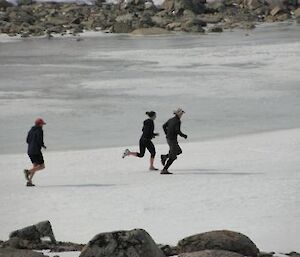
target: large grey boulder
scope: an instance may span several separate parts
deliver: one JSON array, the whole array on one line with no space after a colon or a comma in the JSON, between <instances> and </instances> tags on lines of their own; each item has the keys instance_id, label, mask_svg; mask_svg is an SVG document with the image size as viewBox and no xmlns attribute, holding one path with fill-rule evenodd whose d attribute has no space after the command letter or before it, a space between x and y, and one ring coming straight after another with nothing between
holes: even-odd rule
<instances>
[{"instance_id":1,"label":"large grey boulder","mask_svg":"<svg viewBox=\"0 0 300 257\"><path fill-rule=\"evenodd\" d=\"M41 253L36 252L29 250L23 250L17 249L5 248L1 249L0 247L0 257L45 257L45 255Z\"/></svg>"},{"instance_id":2,"label":"large grey boulder","mask_svg":"<svg viewBox=\"0 0 300 257\"><path fill-rule=\"evenodd\" d=\"M155 243L151 237L145 230L141 229L136 229L128 231L120 231L97 234L84 248L81 253L80 257L165 257L165 256Z\"/></svg>"},{"instance_id":3,"label":"large grey boulder","mask_svg":"<svg viewBox=\"0 0 300 257\"><path fill-rule=\"evenodd\" d=\"M233 252L221 250L203 250L205 251L201 251L189 253L185 253L179 254L179 256L177 257L243 257L243 255Z\"/></svg>"},{"instance_id":4,"label":"large grey boulder","mask_svg":"<svg viewBox=\"0 0 300 257\"><path fill-rule=\"evenodd\" d=\"M50 238L52 243L56 243L56 241L52 228L51 223L48 221L43 221L33 225L17 230L13 231L9 236L10 239L16 238L26 240L33 242L40 242L42 237L48 237Z\"/></svg>"},{"instance_id":5,"label":"large grey boulder","mask_svg":"<svg viewBox=\"0 0 300 257\"><path fill-rule=\"evenodd\" d=\"M246 256L258 256L259 250L253 242L246 236L240 233L232 231L224 230L220 230L218 231L213 231L195 235L185 238L178 242L178 248L180 253L194 252L198 251L207 250L225 250L234 252L239 253Z\"/></svg>"}]
</instances>

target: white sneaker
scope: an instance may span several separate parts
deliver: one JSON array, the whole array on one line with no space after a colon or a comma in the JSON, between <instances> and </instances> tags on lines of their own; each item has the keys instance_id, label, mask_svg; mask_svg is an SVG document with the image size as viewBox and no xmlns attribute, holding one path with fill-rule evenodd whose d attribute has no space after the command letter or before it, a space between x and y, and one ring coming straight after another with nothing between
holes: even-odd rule
<instances>
[{"instance_id":1,"label":"white sneaker","mask_svg":"<svg viewBox=\"0 0 300 257\"><path fill-rule=\"evenodd\" d=\"M122 157L123 158L124 158L129 155L130 152L129 149L126 149L123 154Z\"/></svg>"}]
</instances>

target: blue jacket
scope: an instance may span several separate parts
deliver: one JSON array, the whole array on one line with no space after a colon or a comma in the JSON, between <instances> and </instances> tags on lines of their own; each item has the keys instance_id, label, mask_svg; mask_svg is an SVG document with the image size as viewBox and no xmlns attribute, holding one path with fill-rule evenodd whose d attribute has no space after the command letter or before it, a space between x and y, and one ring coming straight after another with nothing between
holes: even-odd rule
<instances>
[{"instance_id":1,"label":"blue jacket","mask_svg":"<svg viewBox=\"0 0 300 257\"><path fill-rule=\"evenodd\" d=\"M30 155L40 154L41 152L41 148L45 146L44 144L43 137L43 130L41 127L37 126L33 126L28 133L26 141L28 145L28 149L27 153Z\"/></svg>"}]
</instances>

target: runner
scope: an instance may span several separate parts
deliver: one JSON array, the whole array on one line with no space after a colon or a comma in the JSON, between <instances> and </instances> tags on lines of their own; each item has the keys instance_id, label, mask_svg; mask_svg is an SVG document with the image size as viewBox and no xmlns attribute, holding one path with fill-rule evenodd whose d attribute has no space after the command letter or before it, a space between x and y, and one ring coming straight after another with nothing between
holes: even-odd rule
<instances>
[{"instance_id":1,"label":"runner","mask_svg":"<svg viewBox=\"0 0 300 257\"><path fill-rule=\"evenodd\" d=\"M154 171L158 170L158 169L154 167L154 160L156 153L155 147L151 140L160 134L154 132L154 121L156 118L156 113L153 111L149 111L151 112L146 112L146 114L149 118L144 121L142 130L143 132L139 142L140 152L132 152L128 149L125 150L123 154L122 158L125 158L127 156L133 156L141 158L144 157L145 152L146 148L150 153L150 165L149 170Z\"/></svg>"},{"instance_id":2,"label":"runner","mask_svg":"<svg viewBox=\"0 0 300 257\"><path fill-rule=\"evenodd\" d=\"M161 174L173 174L167 170L169 169L169 168L172 164L182 152L182 150L179 145L177 139L178 135L186 139L187 139L187 135L181 132L181 119L183 115L185 112L180 108L173 112L175 116L167 121L163 126L164 131L166 135L168 146L169 144L169 153L165 155L161 155L161 160L162 164L164 167L162 171L161 170Z\"/></svg>"},{"instance_id":3,"label":"runner","mask_svg":"<svg viewBox=\"0 0 300 257\"><path fill-rule=\"evenodd\" d=\"M27 141L28 146L28 150L27 152L30 159L33 165L34 166L30 169L25 169L24 171L25 177L27 181L27 186L35 186L32 182L33 177L37 171L42 170L46 167L45 166L43 156L41 150L42 147L46 149L46 146L44 145L43 136L43 126L46 124L44 120L40 118L38 118L35 122L35 126L32 127L28 133L26 143Z\"/></svg>"}]
</instances>

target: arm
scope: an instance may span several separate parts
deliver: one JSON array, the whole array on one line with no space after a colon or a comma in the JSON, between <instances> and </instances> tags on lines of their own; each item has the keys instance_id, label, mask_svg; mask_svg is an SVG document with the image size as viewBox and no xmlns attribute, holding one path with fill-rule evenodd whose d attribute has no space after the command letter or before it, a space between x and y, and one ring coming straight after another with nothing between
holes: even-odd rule
<instances>
[{"instance_id":1,"label":"arm","mask_svg":"<svg viewBox=\"0 0 300 257\"><path fill-rule=\"evenodd\" d=\"M165 134L167 134L168 128L168 121L164 124L163 125L163 129Z\"/></svg>"},{"instance_id":2,"label":"arm","mask_svg":"<svg viewBox=\"0 0 300 257\"><path fill-rule=\"evenodd\" d=\"M46 147L43 140L43 130L41 130L43 129L39 130L38 137L38 143L40 147L46 148Z\"/></svg>"},{"instance_id":3,"label":"arm","mask_svg":"<svg viewBox=\"0 0 300 257\"><path fill-rule=\"evenodd\" d=\"M187 139L187 135L183 133L182 134L181 127L181 122L178 122L177 126L176 127L176 133L180 136L186 139Z\"/></svg>"}]
</instances>

